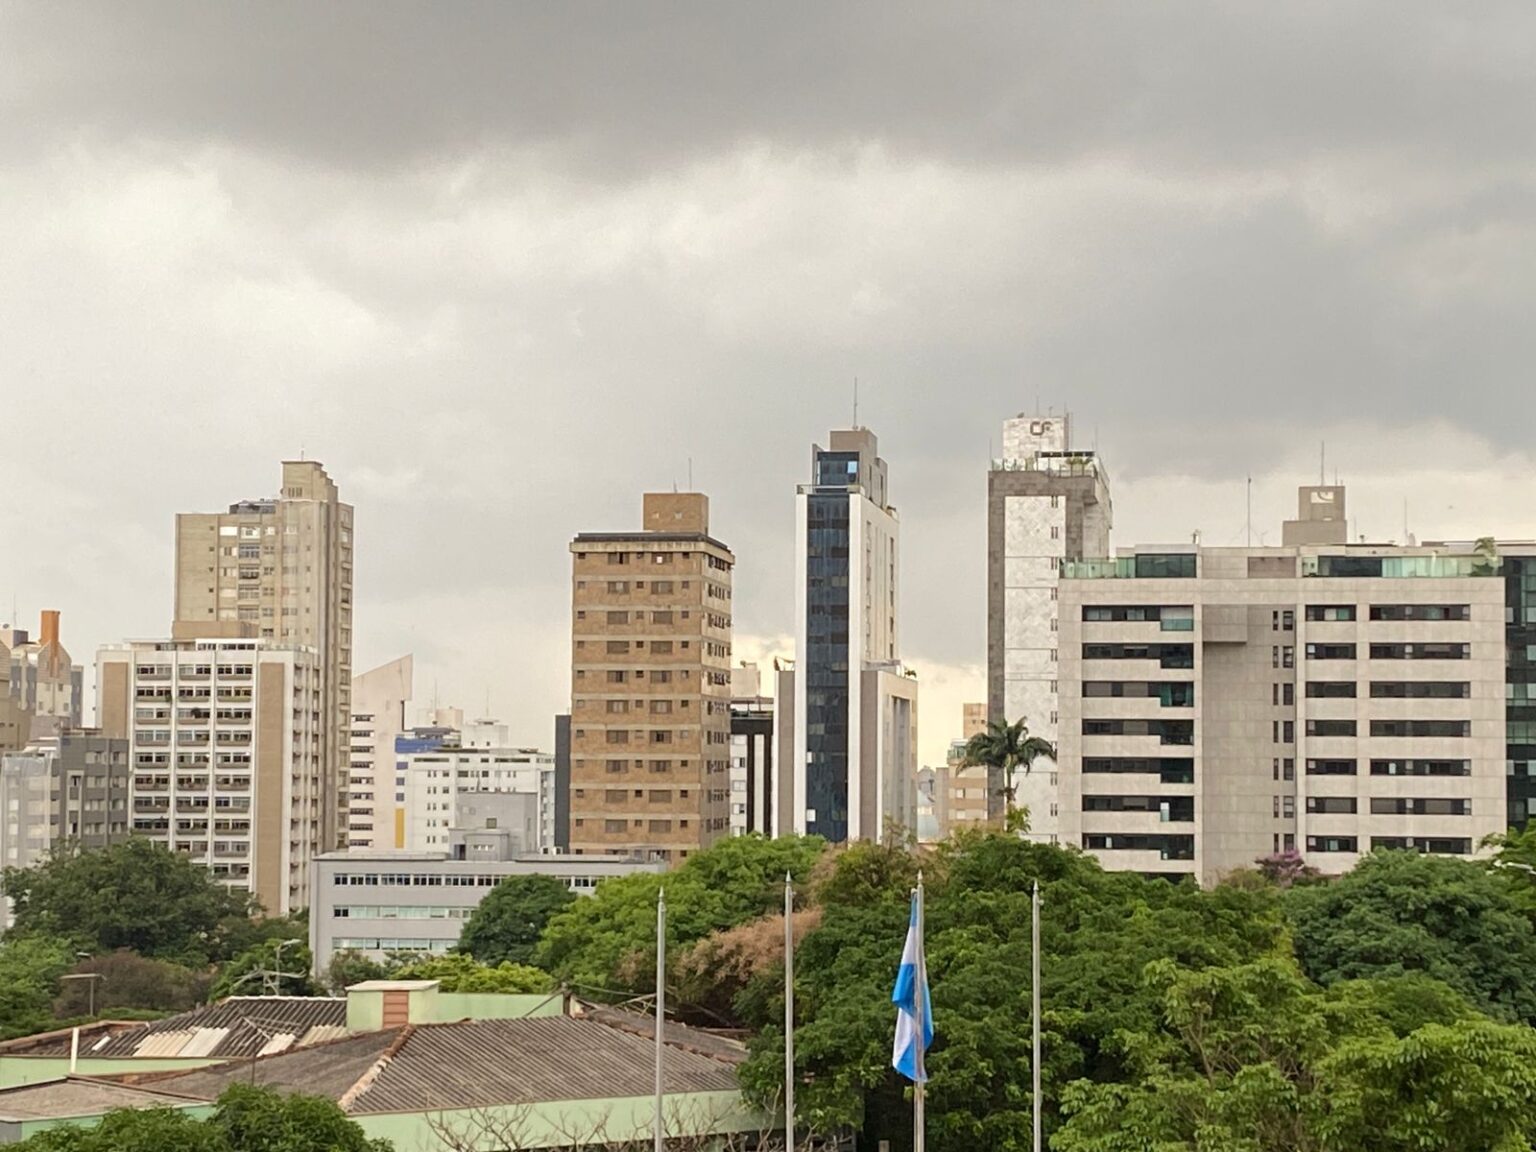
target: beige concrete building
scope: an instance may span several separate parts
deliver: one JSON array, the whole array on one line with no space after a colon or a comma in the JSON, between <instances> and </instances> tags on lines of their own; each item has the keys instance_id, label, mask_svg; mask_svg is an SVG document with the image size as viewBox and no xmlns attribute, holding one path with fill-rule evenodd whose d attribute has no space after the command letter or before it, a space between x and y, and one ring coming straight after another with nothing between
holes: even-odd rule
<instances>
[{"instance_id":1,"label":"beige concrete building","mask_svg":"<svg viewBox=\"0 0 1536 1152\"><path fill-rule=\"evenodd\" d=\"M1065 562L1059 592L1060 776L1059 836L1116 869L1194 875L1207 883L1265 856L1294 849L1326 873L1342 872L1375 847L1464 855L1526 813L1517 779L1528 780L1532 754L1514 699L1532 676L1506 660L1506 635L1536 620L1536 599L1522 592L1522 561L1465 545L1348 544L1342 487L1302 488L1298 519L1287 523L1281 548L1137 547L1107 561ZM1536 546L1500 546L1535 556Z\"/></svg>"},{"instance_id":2,"label":"beige concrete building","mask_svg":"<svg viewBox=\"0 0 1536 1152\"><path fill-rule=\"evenodd\" d=\"M407 655L358 675L352 682L348 785L347 840L348 849L397 849L406 847L404 778L397 773L395 740L407 730L406 713L413 695L413 656Z\"/></svg>"},{"instance_id":3,"label":"beige concrete building","mask_svg":"<svg viewBox=\"0 0 1536 1152\"><path fill-rule=\"evenodd\" d=\"M1058 672L1051 658L1056 649L1057 596L1062 560L1108 557L1113 514L1107 469L1096 451L1080 449L1073 442L1070 414L1021 415L1004 422L1001 457L991 460L988 481L988 713L991 718L1026 722L1031 734L1055 745L1059 742ZM1042 758L1008 782L993 770L987 786L989 819L1002 823L1006 787L1013 787L1017 804L1029 810L1031 839L1049 843L1057 837L1058 773L1048 759Z\"/></svg>"},{"instance_id":4,"label":"beige concrete building","mask_svg":"<svg viewBox=\"0 0 1536 1152\"><path fill-rule=\"evenodd\" d=\"M104 735L127 739L132 772L132 825L135 833L148 836L205 864L216 877L235 887L253 891L267 911L281 915L303 907L308 898L310 861L322 850L322 825L326 788L321 763L328 722L323 710L324 669L314 649L253 638L215 638L136 642L100 650L97 660L99 724Z\"/></svg>"},{"instance_id":5,"label":"beige concrete building","mask_svg":"<svg viewBox=\"0 0 1536 1152\"><path fill-rule=\"evenodd\" d=\"M575 854L622 855L674 863L728 834L733 553L710 534L707 497L698 493L647 493L643 500L643 530L629 533L583 533L572 542L573 574L570 848Z\"/></svg>"},{"instance_id":6,"label":"beige concrete building","mask_svg":"<svg viewBox=\"0 0 1536 1152\"><path fill-rule=\"evenodd\" d=\"M302 646L317 653L320 668L322 808L318 851L342 846L347 839L348 771L351 720L353 575L353 508L340 501L337 488L318 461L285 461L279 496L232 503L227 512L178 514L174 638L200 638L229 634L210 625L250 625L255 636L281 646Z\"/></svg>"},{"instance_id":7,"label":"beige concrete building","mask_svg":"<svg viewBox=\"0 0 1536 1152\"><path fill-rule=\"evenodd\" d=\"M84 669L75 664L60 640L60 611L47 609L41 613L41 625L38 637L33 640L26 631L12 626L0 627L0 643L10 650L10 694L30 716L30 738L34 740L57 736L62 729L81 727L83 719Z\"/></svg>"},{"instance_id":8,"label":"beige concrete building","mask_svg":"<svg viewBox=\"0 0 1536 1152\"><path fill-rule=\"evenodd\" d=\"M939 837L943 838L962 828L1000 822L1001 817L989 792L989 770L983 766L969 766L964 763L966 743L974 736L985 732L987 727L987 705L983 703L967 703L962 706L961 736L950 744L945 766L938 771L935 787L936 813Z\"/></svg>"}]
</instances>

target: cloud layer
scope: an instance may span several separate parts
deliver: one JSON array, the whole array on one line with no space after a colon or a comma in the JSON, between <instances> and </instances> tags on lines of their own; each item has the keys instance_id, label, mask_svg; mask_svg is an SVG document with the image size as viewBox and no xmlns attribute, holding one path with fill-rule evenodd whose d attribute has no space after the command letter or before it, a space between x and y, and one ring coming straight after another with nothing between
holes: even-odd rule
<instances>
[{"instance_id":1,"label":"cloud layer","mask_svg":"<svg viewBox=\"0 0 1536 1152\"><path fill-rule=\"evenodd\" d=\"M322 458L358 509L358 667L415 651L420 696L493 709L538 743L566 693L567 540L576 532L636 524L640 491L694 481L712 496L715 531L739 552L737 623L742 653L773 652L792 623L792 498L813 442L851 419L853 378L888 461L904 534L904 647L933 687L923 712L923 756L936 759L958 723L958 702L982 693L985 460L1007 414L1067 405L1113 469L1118 539L1244 539L1244 477L1254 476L1254 534L1276 528L1326 440L1364 532L1373 536L1427 536L1536 535L1529 490L1536 353L1536 12L1513 2L1454 13L1436 4L1270 5L672 5L663 10L632 4L10 5L0 9L0 380L8 436L6 500L0 500L0 603L61 608L77 658L101 643L168 627L173 514L272 491L282 456Z\"/></svg>"}]
</instances>

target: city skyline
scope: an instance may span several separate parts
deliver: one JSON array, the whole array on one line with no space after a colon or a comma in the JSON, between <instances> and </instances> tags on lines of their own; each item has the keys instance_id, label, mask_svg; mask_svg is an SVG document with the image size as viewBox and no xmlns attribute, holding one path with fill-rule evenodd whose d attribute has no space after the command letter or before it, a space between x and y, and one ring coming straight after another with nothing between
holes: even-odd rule
<instances>
[{"instance_id":1,"label":"city skyline","mask_svg":"<svg viewBox=\"0 0 1536 1152\"><path fill-rule=\"evenodd\" d=\"M0 602L32 627L41 608L61 608L72 651L166 630L172 514L270 491L273 460L321 459L360 511L357 669L414 653L421 689L508 717L525 740L543 739L565 641L562 548L581 525L625 523L630 492L692 486L712 494L715 520L740 554L737 655L791 651L793 503L807 440L858 415L897 467L905 552L903 657L918 669L929 716L981 697L985 636L985 464L1009 415L1066 406L1113 469L1120 539L1242 541L1251 472L1255 541L1284 517L1293 487L1316 476L1321 441L1368 535L1400 535L1405 507L1417 535L1536 536L1536 515L1519 496L1536 460L1520 433L1536 410L1525 381L1535 270L1525 188L1536 173L1536 77L1500 62L1536 21L1523 6L1480 21L1409 3L1245 12L1198 4L1172 12L1021 9L938 25L927 6L882 5L875 44L855 11L806 10L794 21L703 7L666 38L641 13L617 7L596 23L573 11L465 5L456 22L402 9L392 20L328 19L299 7L260 27L249 10L205 11L194 30L169 6L9 6L0 22L0 245L0 369L15 486L2 504ZM922 724L923 761L939 764L948 733Z\"/></svg>"}]
</instances>

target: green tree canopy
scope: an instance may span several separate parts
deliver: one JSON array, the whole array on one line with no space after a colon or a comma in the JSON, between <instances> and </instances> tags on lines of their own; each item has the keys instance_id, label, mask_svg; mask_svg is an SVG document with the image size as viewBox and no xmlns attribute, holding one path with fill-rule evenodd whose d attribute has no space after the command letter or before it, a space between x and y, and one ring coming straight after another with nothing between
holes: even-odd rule
<instances>
[{"instance_id":1,"label":"green tree canopy","mask_svg":"<svg viewBox=\"0 0 1536 1152\"><path fill-rule=\"evenodd\" d=\"M0 945L0 1038L7 1039L46 1030L53 1026L52 1002L60 991L60 979L77 959L69 942L45 937L6 938Z\"/></svg>"},{"instance_id":2,"label":"green tree canopy","mask_svg":"<svg viewBox=\"0 0 1536 1152\"><path fill-rule=\"evenodd\" d=\"M295 996L317 995L320 991L311 978L312 955L306 942L295 937L284 940L271 940L256 944L222 966L210 992L211 999L218 1000L235 995L252 996L268 994Z\"/></svg>"},{"instance_id":3,"label":"green tree canopy","mask_svg":"<svg viewBox=\"0 0 1536 1152\"><path fill-rule=\"evenodd\" d=\"M1472 862L1405 852L1377 852L1365 858L1351 872L1326 884L1296 887L1285 894L1286 911L1293 928L1296 955L1306 975L1325 986L1343 980L1420 971L1460 991L1475 1007L1500 1019L1536 1022L1536 932L1513 880Z\"/></svg>"},{"instance_id":4,"label":"green tree canopy","mask_svg":"<svg viewBox=\"0 0 1536 1152\"><path fill-rule=\"evenodd\" d=\"M506 877L481 901L465 924L459 939L458 950L472 956L481 963L495 965L505 962L529 964L542 933L551 918L578 898L563 881L549 875L530 874Z\"/></svg>"},{"instance_id":5,"label":"green tree canopy","mask_svg":"<svg viewBox=\"0 0 1536 1152\"><path fill-rule=\"evenodd\" d=\"M137 837L111 847L88 851L63 849L31 869L5 869L0 885L14 904L13 935L38 935L71 940L92 954L128 948L143 956L197 965L227 957L224 930L228 921L246 921L255 906L252 897L219 884L205 868L151 841Z\"/></svg>"},{"instance_id":6,"label":"green tree canopy","mask_svg":"<svg viewBox=\"0 0 1536 1152\"><path fill-rule=\"evenodd\" d=\"M192 969L167 961L147 959L125 949L82 960L71 968L69 974L99 976L93 993L86 980L66 980L53 1007L53 1015L60 1020L86 1016L93 1002L97 1017L110 1017L128 1011L173 1013L191 1009L207 1000L212 978L206 971Z\"/></svg>"},{"instance_id":7,"label":"green tree canopy","mask_svg":"<svg viewBox=\"0 0 1536 1152\"><path fill-rule=\"evenodd\" d=\"M299 1095L284 1095L248 1085L233 1085L221 1095L211 1116L203 1120L191 1118L186 1112L169 1109L121 1110L110 1112L96 1127L63 1127L47 1130L13 1146L16 1152L393 1152L388 1141L371 1139L329 1099Z\"/></svg>"},{"instance_id":8,"label":"green tree canopy","mask_svg":"<svg viewBox=\"0 0 1536 1152\"><path fill-rule=\"evenodd\" d=\"M667 875L640 873L601 882L592 896L581 898L550 920L534 956L536 964L571 984L578 994L598 996L642 990L654 981L656 902L664 884L668 903L667 934L669 956L680 955L683 946L782 908L784 877L790 873L798 885L807 879L825 844L819 837L788 837L773 839L752 835L725 839L688 859Z\"/></svg>"},{"instance_id":9,"label":"green tree canopy","mask_svg":"<svg viewBox=\"0 0 1536 1152\"><path fill-rule=\"evenodd\" d=\"M407 980L439 980L441 991L453 993L496 993L535 994L553 992L555 985L549 974L535 967L504 962L498 965L481 965L468 955L453 954L422 959L396 968L388 974L390 979Z\"/></svg>"}]
</instances>

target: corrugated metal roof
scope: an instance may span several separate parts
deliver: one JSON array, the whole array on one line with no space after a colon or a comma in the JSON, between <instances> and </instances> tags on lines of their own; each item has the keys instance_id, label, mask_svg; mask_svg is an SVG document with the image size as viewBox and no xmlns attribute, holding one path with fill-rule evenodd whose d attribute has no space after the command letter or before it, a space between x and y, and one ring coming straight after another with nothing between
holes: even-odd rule
<instances>
[{"instance_id":1,"label":"corrugated metal roof","mask_svg":"<svg viewBox=\"0 0 1536 1152\"><path fill-rule=\"evenodd\" d=\"M278 1036L289 1036L289 1044L307 1042L307 1037L318 1029L345 1029L346 1005L345 998L313 997L233 997L217 1003L150 1023L104 1023L82 1030L81 1052L96 1058L136 1058L200 1057L222 1059L248 1058L263 1050ZM62 1030L0 1044L0 1055L67 1056L70 1050L70 1031ZM102 1033L93 1040L87 1040L91 1029ZM321 1031L318 1039L331 1034Z\"/></svg>"},{"instance_id":2,"label":"corrugated metal roof","mask_svg":"<svg viewBox=\"0 0 1536 1152\"><path fill-rule=\"evenodd\" d=\"M475 1021L407 1026L366 1034L220 1067L154 1078L157 1088L212 1100L232 1081L253 1082L283 1090L327 1095L353 1114L425 1111L551 1101L650 1095L653 1089L654 1046L625 1013L607 1013L611 1017L555 1017ZM736 1066L744 1054L740 1045L696 1030L669 1026L664 1090L670 1094L736 1090ZM720 1055L709 1055L698 1049L709 1043L720 1045Z\"/></svg>"},{"instance_id":3,"label":"corrugated metal roof","mask_svg":"<svg viewBox=\"0 0 1536 1152\"><path fill-rule=\"evenodd\" d=\"M479 1107L558 1100L648 1096L654 1088L654 1046L643 1037L591 1018L548 1017L531 1019L474 1021L416 1027L347 1110L353 1114ZM664 1067L664 1089L669 1094L735 1090L738 1086L734 1066L715 1058L671 1046Z\"/></svg>"},{"instance_id":4,"label":"corrugated metal roof","mask_svg":"<svg viewBox=\"0 0 1536 1152\"><path fill-rule=\"evenodd\" d=\"M178 1095L81 1077L68 1077L62 1079L0 1090L0 1121L19 1121L66 1118L100 1114L117 1108L147 1108L183 1105L195 1102Z\"/></svg>"}]
</instances>

